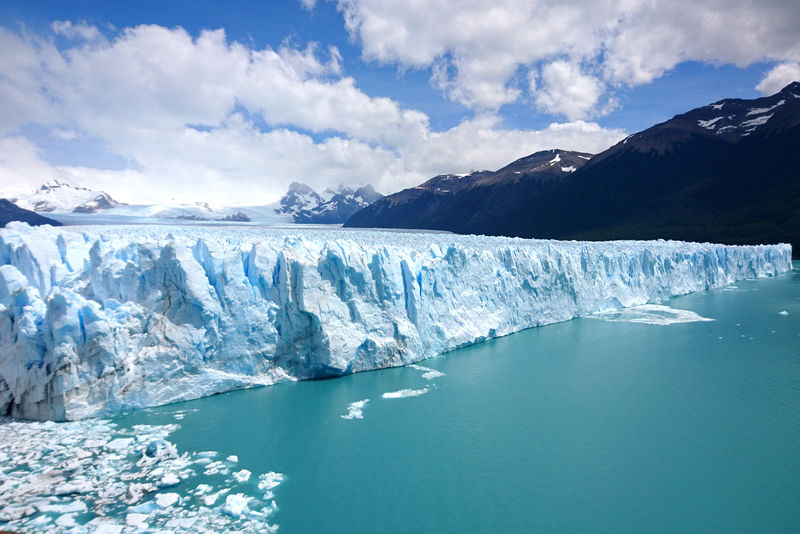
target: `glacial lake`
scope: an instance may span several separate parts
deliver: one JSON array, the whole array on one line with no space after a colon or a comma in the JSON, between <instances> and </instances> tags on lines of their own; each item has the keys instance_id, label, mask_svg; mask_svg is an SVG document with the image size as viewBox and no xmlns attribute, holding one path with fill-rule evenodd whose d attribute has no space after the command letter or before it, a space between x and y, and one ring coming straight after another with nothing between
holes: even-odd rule
<instances>
[{"instance_id":1,"label":"glacial lake","mask_svg":"<svg viewBox=\"0 0 800 534\"><path fill-rule=\"evenodd\" d=\"M217 529L253 528L220 508L232 494L252 499L249 505L283 533L557 532L561 533L796 532L800 523L800 263L792 271L773 279L742 282L723 289L676 298L664 304L712 320L652 325L672 316L657 309L617 317L585 318L533 329L458 350L411 367L368 372L335 379L282 384L110 417L102 421L46 426L55 435L68 428L76 450L100 445L80 442L86 425L103 434L106 428L169 428L166 438L195 467L180 466L187 478L158 491L178 496L164 499L165 508L131 517L126 504L108 520L188 532L203 530L196 517L214 513ZM91 494L60 497L67 506L1 526L22 531L53 531L59 518L64 532L91 519ZM121 447L110 461L137 460L147 439ZM0 443L13 438L6 425L0 425ZM19 437L26 427L41 436L37 422L14 430ZM88 502L88 511L70 507L76 499ZM166 522L179 509L182 521ZM223 488L213 503L204 498Z\"/></svg>"}]
</instances>

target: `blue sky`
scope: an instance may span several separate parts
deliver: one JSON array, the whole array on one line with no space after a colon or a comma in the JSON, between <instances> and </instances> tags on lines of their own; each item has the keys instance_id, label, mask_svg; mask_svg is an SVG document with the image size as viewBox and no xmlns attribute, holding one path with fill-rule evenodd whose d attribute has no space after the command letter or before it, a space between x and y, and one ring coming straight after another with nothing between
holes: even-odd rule
<instances>
[{"instance_id":1,"label":"blue sky","mask_svg":"<svg viewBox=\"0 0 800 534\"><path fill-rule=\"evenodd\" d=\"M54 177L105 190L130 202L172 199L239 204L274 201L291 181L300 180L316 187L371 183L385 194L413 185L435 174L497 167L539 149L560 148L598 152L627 135L685 111L727 97L752 98L773 92L800 75L799 7L793 2L688 2L511 0L498 7L492 2L369 0L285 0L269 2L5 2L0 17L0 46L6 50L0 66L0 190L22 190Z\"/></svg>"}]
</instances>

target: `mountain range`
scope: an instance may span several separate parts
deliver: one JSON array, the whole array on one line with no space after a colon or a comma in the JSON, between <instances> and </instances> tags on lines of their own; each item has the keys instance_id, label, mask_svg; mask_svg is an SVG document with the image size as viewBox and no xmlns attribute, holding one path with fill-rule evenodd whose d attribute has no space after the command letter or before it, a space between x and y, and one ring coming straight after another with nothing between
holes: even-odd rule
<instances>
[{"instance_id":1,"label":"mountain range","mask_svg":"<svg viewBox=\"0 0 800 534\"><path fill-rule=\"evenodd\" d=\"M150 220L240 222L254 222L280 224L300 223L313 224L341 224L357 211L383 196L368 185L354 189L342 187L335 190L327 188L321 195L308 186L297 182L291 184L286 194L277 202L260 206L230 207L214 207L205 202L183 203L172 201L153 204L131 205L118 202L105 192L73 185L61 180L51 180L30 194L8 199L16 209L3 207L3 213L11 220L26 220L32 224L45 224L53 219L31 217L23 212L45 213L68 224L101 222L106 223L120 223Z\"/></svg>"},{"instance_id":2,"label":"mountain range","mask_svg":"<svg viewBox=\"0 0 800 534\"><path fill-rule=\"evenodd\" d=\"M354 215L344 226L425 228L467 233L543 238L603 240L614 239L672 239L746 244L791 242L797 256L800 248L800 83L794 82L775 95L751 100L726 99L698 108L632 135L557 179L548 180L540 176L546 169L536 166L517 182L508 182L507 168L525 161L526 157L496 172L451 188L438 199L434 210L414 212L407 207L415 189L401 191ZM536 153L528 158L545 159L547 153ZM418 187L428 190L437 177ZM563 159L574 153L555 151ZM494 175L498 183L490 184Z\"/></svg>"},{"instance_id":3,"label":"mountain range","mask_svg":"<svg viewBox=\"0 0 800 534\"><path fill-rule=\"evenodd\" d=\"M465 174L447 174L439 175L418 186L384 197L366 208L354 214L344 225L355 227L418 228L456 230L456 228L482 228L505 216L507 208L520 204L565 180L588 162L592 154L559 150L546 150L517 160L495 172L483 170ZM465 231L460 233L477 233Z\"/></svg>"},{"instance_id":4,"label":"mountain range","mask_svg":"<svg viewBox=\"0 0 800 534\"><path fill-rule=\"evenodd\" d=\"M320 193L318 193L308 186L298 182L292 182L289 187L287 192L279 201L278 213L289 215L295 223L336 224L343 223L355 213L383 197L369 185L353 189L343 186L335 190L329 188Z\"/></svg>"}]
</instances>

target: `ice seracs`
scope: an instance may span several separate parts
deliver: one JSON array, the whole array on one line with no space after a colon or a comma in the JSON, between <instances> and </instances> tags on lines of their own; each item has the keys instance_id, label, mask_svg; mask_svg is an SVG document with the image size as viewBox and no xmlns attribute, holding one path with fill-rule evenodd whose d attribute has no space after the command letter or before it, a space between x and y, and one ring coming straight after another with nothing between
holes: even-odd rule
<instances>
[{"instance_id":1,"label":"ice seracs","mask_svg":"<svg viewBox=\"0 0 800 534\"><path fill-rule=\"evenodd\" d=\"M675 295L722 286L740 279L774 275L791 268L790 245L741 247L677 242L561 242L437 234L327 230L235 229L190 226L36 227L13 222L0 235L0 413L35 419L78 419L121 410L152 406L280 381L331 376L412 363L481 340L597 312L659 301ZM205 468L220 473L230 471L224 462L209 462ZM165 476L159 482L166 488L176 479Z\"/></svg>"}]
</instances>

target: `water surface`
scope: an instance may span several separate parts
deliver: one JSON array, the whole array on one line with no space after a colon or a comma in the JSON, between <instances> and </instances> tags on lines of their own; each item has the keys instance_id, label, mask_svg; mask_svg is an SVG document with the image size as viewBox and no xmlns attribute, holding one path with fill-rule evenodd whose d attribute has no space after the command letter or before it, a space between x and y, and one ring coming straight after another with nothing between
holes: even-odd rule
<instances>
[{"instance_id":1,"label":"water surface","mask_svg":"<svg viewBox=\"0 0 800 534\"><path fill-rule=\"evenodd\" d=\"M587 532L793 532L800 521L800 271L795 270L777 278L739 283L729 288L672 299L666 305L692 314L653 309L653 325L642 321L643 315L586 318L526 331L456 351L413 367L362 373L337 379L295 383L231 393L115 417L112 422L122 426L180 424L167 438L182 451L216 451L218 460L237 455L227 471L250 470L254 477L240 483L226 479L233 490L261 499L257 474L280 472L287 478L272 490L277 509L268 519L286 533L325 532ZM217 488L223 479L197 474L170 490L185 496L206 479ZM692 322L667 321L673 315Z\"/></svg>"}]
</instances>

